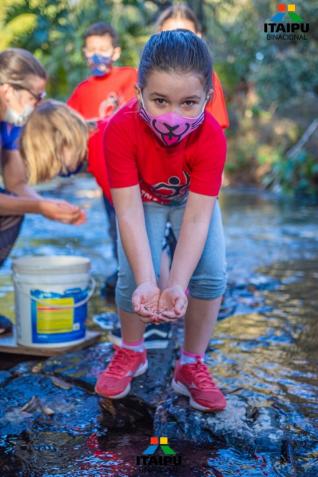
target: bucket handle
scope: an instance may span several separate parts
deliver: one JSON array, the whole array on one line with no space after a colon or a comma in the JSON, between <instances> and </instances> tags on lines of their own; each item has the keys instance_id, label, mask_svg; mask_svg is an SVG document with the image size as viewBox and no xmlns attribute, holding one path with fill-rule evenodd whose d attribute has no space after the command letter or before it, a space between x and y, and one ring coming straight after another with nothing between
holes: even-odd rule
<instances>
[{"instance_id":1,"label":"bucket handle","mask_svg":"<svg viewBox=\"0 0 318 477\"><path fill-rule=\"evenodd\" d=\"M96 282L94 278L90 276L89 285L89 291L87 297L79 302L74 304L75 305L48 305L52 309L72 309L77 308L85 304L90 300L94 293L96 288ZM20 289L21 292L25 295L26 295L37 303L38 303L44 306L48 306L47 303L44 302L40 299L34 297ZM16 281L16 283L18 283L19 284L20 283Z\"/></svg>"}]
</instances>

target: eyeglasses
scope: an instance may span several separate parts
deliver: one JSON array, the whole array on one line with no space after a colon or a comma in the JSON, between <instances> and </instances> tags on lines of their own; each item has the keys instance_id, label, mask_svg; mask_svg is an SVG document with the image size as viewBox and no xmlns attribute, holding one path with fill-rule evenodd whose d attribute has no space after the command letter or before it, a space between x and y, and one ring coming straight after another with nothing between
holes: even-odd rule
<instances>
[{"instance_id":1,"label":"eyeglasses","mask_svg":"<svg viewBox=\"0 0 318 477\"><path fill-rule=\"evenodd\" d=\"M31 90L28 88L24 86L13 83L7 83L15 89L18 90L24 90L28 91L31 95L36 101L38 103L46 97L46 92L44 91L40 93L35 93Z\"/></svg>"}]
</instances>

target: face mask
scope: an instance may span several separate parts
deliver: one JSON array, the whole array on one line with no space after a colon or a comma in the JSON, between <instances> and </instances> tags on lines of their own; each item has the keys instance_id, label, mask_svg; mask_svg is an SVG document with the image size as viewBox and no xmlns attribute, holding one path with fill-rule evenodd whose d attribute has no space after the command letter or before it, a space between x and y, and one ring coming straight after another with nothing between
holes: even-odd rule
<instances>
[{"instance_id":1,"label":"face mask","mask_svg":"<svg viewBox=\"0 0 318 477\"><path fill-rule=\"evenodd\" d=\"M90 69L93 76L102 76L108 73L111 65L112 65L112 60L111 56L106 56L99 54L95 54L90 57L87 57L88 64ZM105 69L106 66L106 71Z\"/></svg>"},{"instance_id":2,"label":"face mask","mask_svg":"<svg viewBox=\"0 0 318 477\"><path fill-rule=\"evenodd\" d=\"M35 108L27 104L22 113L17 113L14 109L10 108L7 109L5 114L4 121L9 122L7 123L13 124L17 126L23 126L26 122L28 118Z\"/></svg>"},{"instance_id":3,"label":"face mask","mask_svg":"<svg viewBox=\"0 0 318 477\"><path fill-rule=\"evenodd\" d=\"M67 178L76 174L81 173L79 172L84 172L85 168L85 164L83 163L79 163L75 170L71 170L64 166L62 170L59 174L60 177Z\"/></svg>"},{"instance_id":4,"label":"face mask","mask_svg":"<svg viewBox=\"0 0 318 477\"><path fill-rule=\"evenodd\" d=\"M142 105L139 112L141 116L147 123L154 132L162 141L167 147L178 143L201 125L204 120L204 109L207 101L206 100L200 114L193 118L185 117L173 112L165 113L159 116L155 116L146 111L142 98Z\"/></svg>"}]
</instances>

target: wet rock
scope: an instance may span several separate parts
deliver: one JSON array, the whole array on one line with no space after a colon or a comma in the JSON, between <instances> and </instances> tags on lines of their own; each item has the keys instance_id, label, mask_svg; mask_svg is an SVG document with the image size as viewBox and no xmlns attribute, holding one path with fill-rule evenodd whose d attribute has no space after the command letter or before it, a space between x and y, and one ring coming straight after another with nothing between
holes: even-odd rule
<instances>
[{"instance_id":1,"label":"wet rock","mask_svg":"<svg viewBox=\"0 0 318 477\"><path fill-rule=\"evenodd\" d=\"M74 385L68 390L59 388L53 384L50 377L35 374L18 377L12 380L1 389L0 402L0 435L18 435L25 431L31 432L35 430L48 430L56 432L66 432L74 434L91 432L98 424L97 420L100 410L97 397Z\"/></svg>"},{"instance_id":2,"label":"wet rock","mask_svg":"<svg viewBox=\"0 0 318 477\"><path fill-rule=\"evenodd\" d=\"M57 376L68 382L76 384L90 391L94 391L94 387L96 382L97 377L102 370L106 367L112 355L113 351L112 347L110 343L102 343L82 350L64 354L50 358L46 361L42 369L42 373Z\"/></svg>"},{"instance_id":3,"label":"wet rock","mask_svg":"<svg viewBox=\"0 0 318 477\"><path fill-rule=\"evenodd\" d=\"M0 371L0 386L2 386L8 382L8 381L11 377L11 376L10 372L6 371Z\"/></svg>"},{"instance_id":4,"label":"wet rock","mask_svg":"<svg viewBox=\"0 0 318 477\"><path fill-rule=\"evenodd\" d=\"M11 368L10 367L10 372L13 377L23 376L24 375L32 373L34 368L38 363L35 361L25 361L20 363L19 363L15 366Z\"/></svg>"},{"instance_id":5,"label":"wet rock","mask_svg":"<svg viewBox=\"0 0 318 477\"><path fill-rule=\"evenodd\" d=\"M206 413L195 410L189 406L188 398L171 394L168 399L157 407L154 420L154 435L167 435L171 438L186 440L202 444L222 443L227 445L251 451L276 451L281 448L284 437L283 427L284 423L281 416L275 409L268 407L262 407L256 408L250 405L248 400L240 396L232 395L227 395L227 407L224 411L216 413Z\"/></svg>"},{"instance_id":6,"label":"wet rock","mask_svg":"<svg viewBox=\"0 0 318 477\"><path fill-rule=\"evenodd\" d=\"M153 416L156 409L152 406L149 403L130 393L127 397L117 400L113 400L104 398L100 398L100 404L102 413L99 420L100 425L109 429L116 429L114 430L123 429L130 430L139 428L141 426L151 428L153 421Z\"/></svg>"},{"instance_id":7,"label":"wet rock","mask_svg":"<svg viewBox=\"0 0 318 477\"><path fill-rule=\"evenodd\" d=\"M147 423L151 422L156 407L165 394L166 388L170 384L172 365L174 358L174 339L171 339L167 349L148 350L148 357L149 367L146 373L134 379L128 396L119 400L112 400L101 398L100 402L103 415L101 421L106 427L117 428L131 427L142 421ZM93 392L97 377L109 362L113 353L113 346L109 343L103 343L83 350L48 359L41 370L47 375L53 375L63 379L66 383L73 383Z\"/></svg>"}]
</instances>

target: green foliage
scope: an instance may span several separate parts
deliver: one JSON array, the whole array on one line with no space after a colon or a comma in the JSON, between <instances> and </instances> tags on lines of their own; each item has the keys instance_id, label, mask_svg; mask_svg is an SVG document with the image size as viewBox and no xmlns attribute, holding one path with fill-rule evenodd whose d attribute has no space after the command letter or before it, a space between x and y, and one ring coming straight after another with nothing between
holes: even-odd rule
<instances>
[{"instance_id":1,"label":"green foliage","mask_svg":"<svg viewBox=\"0 0 318 477\"><path fill-rule=\"evenodd\" d=\"M258 182L267 187L279 187L285 191L307 191L313 195L317 190L317 142L305 144L301 153L291 159L287 159L287 153L317 116L318 106L318 3L314 0L296 2L297 11L310 25L307 41L268 41L263 30L264 22L274 15L277 3L272 0L190 0L188 3L198 15L213 55L215 68L221 79L230 113L231 128L228 132L229 152L226 171L230 180ZM60 99L65 99L79 82L88 74L82 54L82 36L88 26L97 21L110 22L119 33L122 51L119 64L137 66L140 52L149 35L154 32L154 21L162 9L175 2L159 0L2 0L0 6L0 50L12 45L27 48L35 54L46 67L50 75L49 94Z\"/></svg>"},{"instance_id":2,"label":"green foliage","mask_svg":"<svg viewBox=\"0 0 318 477\"><path fill-rule=\"evenodd\" d=\"M96 0L92 2L81 0L74 2L67 0L48 0L44 2L40 0L13 0L2 7L2 16L0 13L0 19L10 33L7 37L7 41L2 43L2 47L17 46L28 49L34 53L46 67L50 77L49 94L60 99L65 99L76 85L87 75L86 67L82 54L83 42L82 37L88 26L97 21L104 21L112 24L119 33L123 53L119 63L137 66L140 51L149 34L149 26L147 29L147 18L151 18L154 12L145 2L113 1ZM24 22L27 15L29 19L28 23ZM19 29L13 27L17 24L19 25Z\"/></svg>"},{"instance_id":3,"label":"green foliage","mask_svg":"<svg viewBox=\"0 0 318 477\"><path fill-rule=\"evenodd\" d=\"M265 185L279 186L284 193L301 197L311 196L312 197L318 199L318 163L311 155L302 150L300 152L291 157L282 156L274 163L271 171L264 179Z\"/></svg>"}]
</instances>

